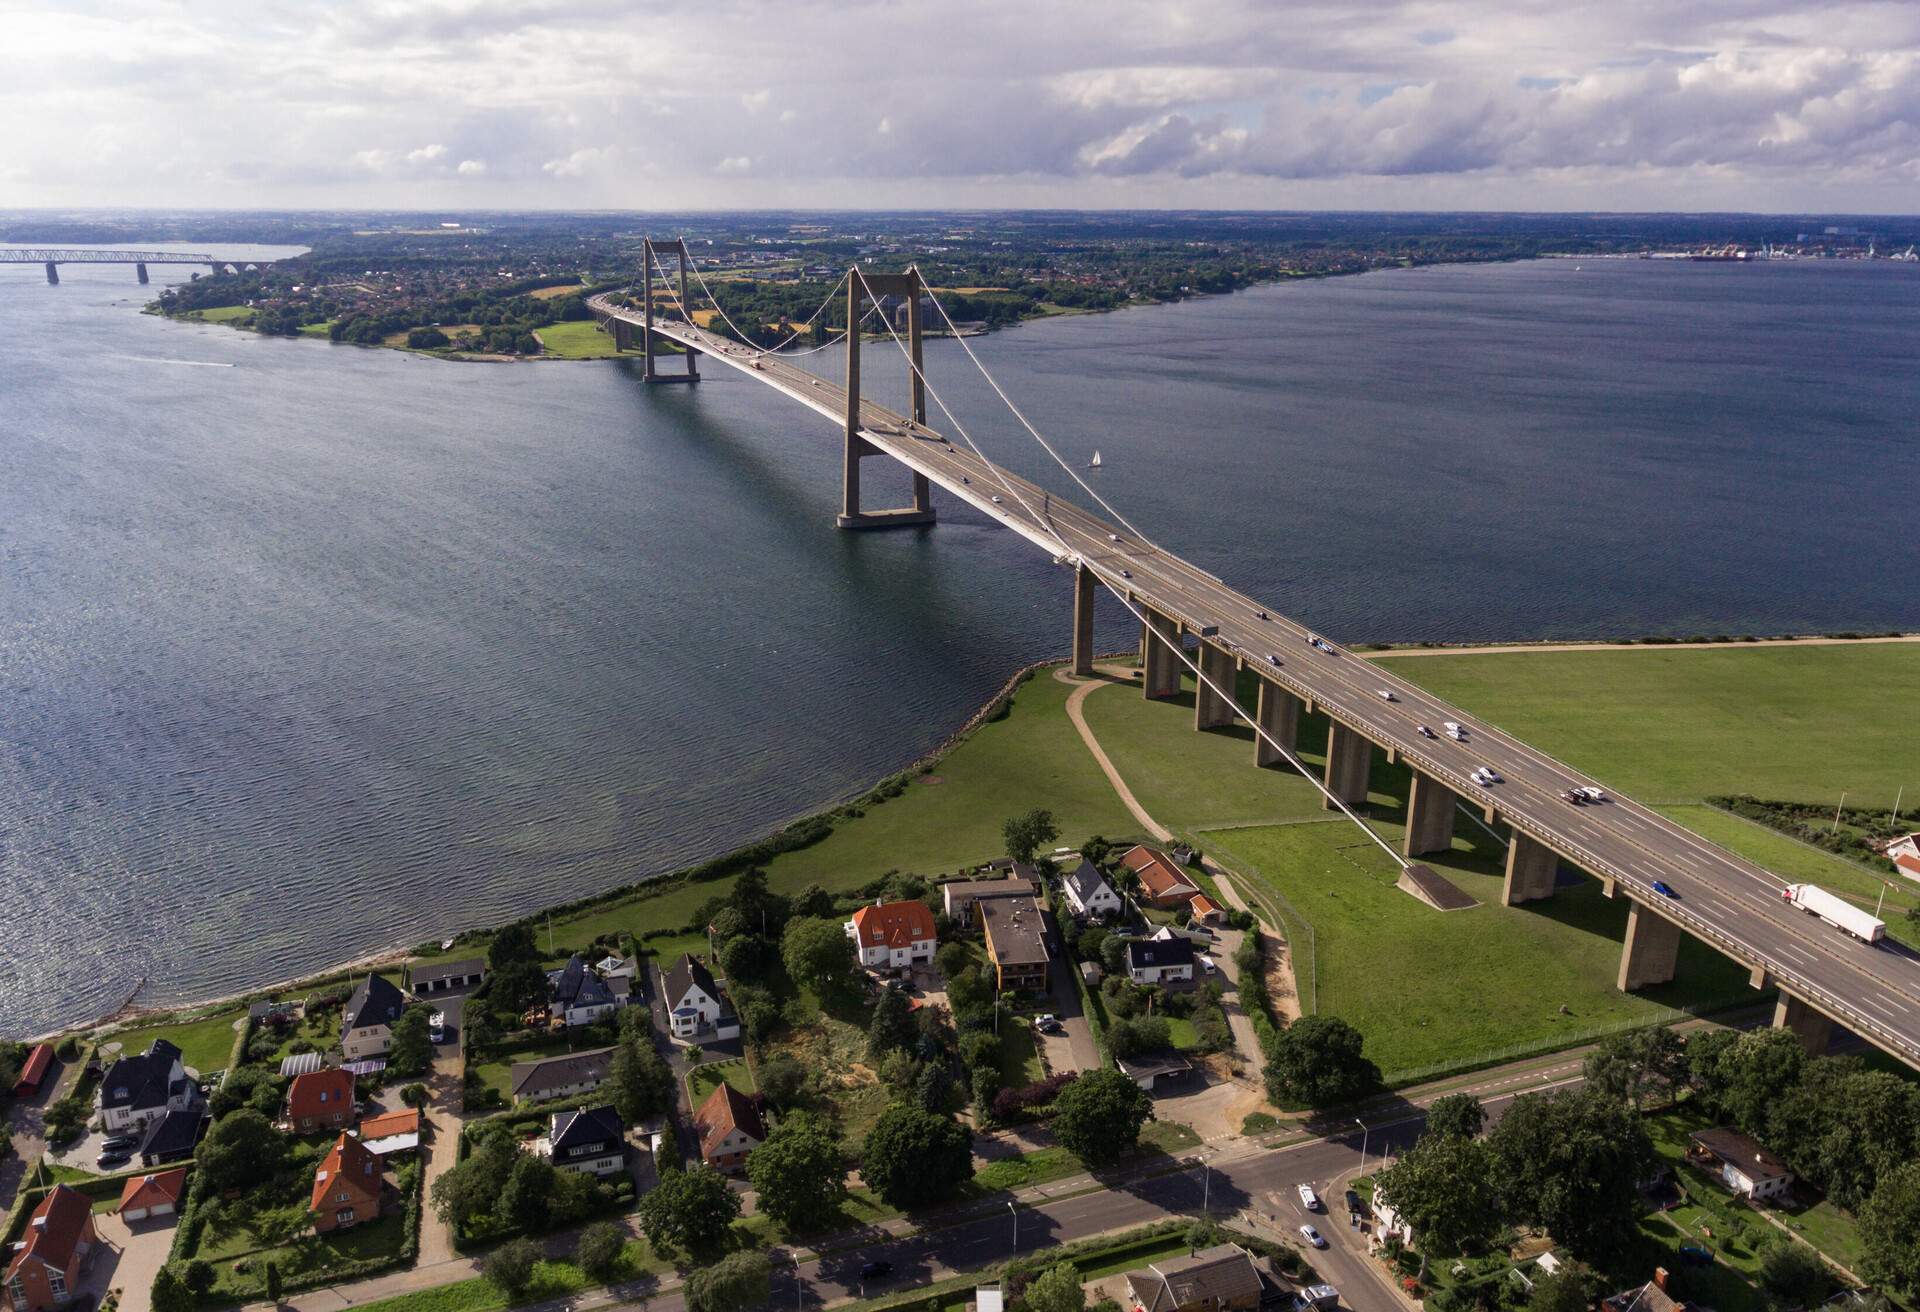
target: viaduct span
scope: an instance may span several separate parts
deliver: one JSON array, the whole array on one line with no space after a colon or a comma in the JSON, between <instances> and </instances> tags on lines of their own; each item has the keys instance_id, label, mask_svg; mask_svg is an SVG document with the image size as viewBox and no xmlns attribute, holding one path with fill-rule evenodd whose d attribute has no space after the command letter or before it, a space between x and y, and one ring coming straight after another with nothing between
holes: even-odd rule
<instances>
[{"instance_id":1,"label":"viaduct span","mask_svg":"<svg viewBox=\"0 0 1920 1312\"><path fill-rule=\"evenodd\" d=\"M0 250L0 264L43 264L49 284L59 284L58 266L62 264L134 264L139 284L149 284L148 266L156 264L206 264L217 274L231 266L231 262L221 262L211 255L179 252L53 248L12 248Z\"/></svg>"},{"instance_id":2,"label":"viaduct span","mask_svg":"<svg viewBox=\"0 0 1920 1312\"><path fill-rule=\"evenodd\" d=\"M642 348L648 382L698 382L700 357L740 371L842 429L845 455L840 526L855 529L934 522L933 484L1050 553L1073 572L1073 669L1092 673L1095 590L1104 585L1140 616L1145 697L1167 698L1180 692L1185 638L1197 638L1195 729L1208 730L1244 718L1257 726L1253 766L1278 765L1296 740L1302 716L1324 716L1329 726L1322 788L1346 805L1363 805L1376 751L1412 774L1402 865L1409 876L1429 875L1410 858L1450 848L1460 808L1508 832L1504 903L1514 905L1554 897L1563 863L1600 880L1605 894L1630 904L1617 987L1629 991L1671 981L1683 932L1747 966L1753 988L1778 990L1775 1025L1789 1028L1814 1052L1826 1049L1836 1022L1915 1068L1920 1068L1920 957L1890 940L1868 946L1784 903L1781 879L1625 797L1575 807L1562 794L1596 781L1370 662L1363 661L1186 561L982 458L927 425L921 360L921 281L917 272L883 275L855 269L848 278L848 324L858 324L873 298L899 295L907 307L913 414L898 413L861 397L861 334L848 333L844 384L822 379L775 354L705 330L656 306L651 276L638 310L613 294L590 298L590 309L623 349ZM891 456L914 475L911 505L871 509L862 501L861 462L874 455ZM685 373L665 373L657 368L656 336L686 349ZM680 242L648 242L649 274L657 251L681 258L679 305L686 307L686 250ZM1235 697L1240 673L1254 674L1258 693L1248 707ZM1424 736L1449 720L1463 726L1464 740ZM1481 765L1503 777L1490 787L1472 781ZM1656 882L1678 890L1678 898L1655 891Z\"/></svg>"}]
</instances>

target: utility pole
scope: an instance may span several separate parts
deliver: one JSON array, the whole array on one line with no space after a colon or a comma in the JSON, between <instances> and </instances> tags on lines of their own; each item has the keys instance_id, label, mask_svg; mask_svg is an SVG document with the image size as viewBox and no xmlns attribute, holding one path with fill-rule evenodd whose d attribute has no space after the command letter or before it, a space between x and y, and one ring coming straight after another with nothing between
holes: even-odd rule
<instances>
[{"instance_id":1,"label":"utility pole","mask_svg":"<svg viewBox=\"0 0 1920 1312\"><path fill-rule=\"evenodd\" d=\"M1834 819L1830 828L1830 832L1836 832L1837 828L1843 808L1846 794L1844 789L1840 796L1840 800L1836 807Z\"/></svg>"},{"instance_id":2,"label":"utility pole","mask_svg":"<svg viewBox=\"0 0 1920 1312\"><path fill-rule=\"evenodd\" d=\"M1899 814L1904 793L1904 785L1901 785L1897 792L1896 799L1893 809L1891 819L1891 825L1897 827Z\"/></svg>"}]
</instances>

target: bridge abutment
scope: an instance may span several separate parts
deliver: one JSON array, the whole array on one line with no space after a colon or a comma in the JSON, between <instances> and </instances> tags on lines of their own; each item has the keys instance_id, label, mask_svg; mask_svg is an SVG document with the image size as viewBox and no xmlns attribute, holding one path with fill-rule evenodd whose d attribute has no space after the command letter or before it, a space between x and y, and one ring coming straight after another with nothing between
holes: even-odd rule
<instances>
[{"instance_id":1,"label":"bridge abutment","mask_svg":"<svg viewBox=\"0 0 1920 1312\"><path fill-rule=\"evenodd\" d=\"M1327 791L1349 806L1363 805L1367 800L1373 743L1338 720L1330 718L1324 780ZM1333 801L1323 796L1322 808L1333 809Z\"/></svg>"},{"instance_id":2,"label":"bridge abutment","mask_svg":"<svg viewBox=\"0 0 1920 1312\"><path fill-rule=\"evenodd\" d=\"M1626 932L1616 985L1622 992L1631 992L1648 986L1667 983L1674 978L1681 931L1679 926L1636 902L1630 902Z\"/></svg>"},{"instance_id":3,"label":"bridge abutment","mask_svg":"<svg viewBox=\"0 0 1920 1312\"><path fill-rule=\"evenodd\" d=\"M1291 751L1296 747L1302 702L1298 697L1262 678L1257 686L1256 721L1261 731L1255 735L1255 765L1261 767L1286 763L1286 759L1272 742Z\"/></svg>"},{"instance_id":4,"label":"bridge abutment","mask_svg":"<svg viewBox=\"0 0 1920 1312\"><path fill-rule=\"evenodd\" d=\"M1177 695L1180 687L1180 664L1176 653L1181 641L1180 624L1173 619L1148 610L1142 630L1143 692L1147 699L1164 699Z\"/></svg>"},{"instance_id":5,"label":"bridge abutment","mask_svg":"<svg viewBox=\"0 0 1920 1312\"><path fill-rule=\"evenodd\" d=\"M1454 792L1436 780L1415 771L1411 780L1402 854L1409 857L1450 850L1452 843L1458 798Z\"/></svg>"},{"instance_id":6,"label":"bridge abutment","mask_svg":"<svg viewBox=\"0 0 1920 1312\"><path fill-rule=\"evenodd\" d=\"M1552 849L1516 830L1512 833L1508 849L1502 903L1509 906L1551 897L1554 893L1559 857Z\"/></svg>"},{"instance_id":7,"label":"bridge abutment","mask_svg":"<svg viewBox=\"0 0 1920 1312\"><path fill-rule=\"evenodd\" d=\"M150 281L148 267L144 262L136 262L135 266L136 270L137 282L141 285L148 285Z\"/></svg>"},{"instance_id":8,"label":"bridge abutment","mask_svg":"<svg viewBox=\"0 0 1920 1312\"><path fill-rule=\"evenodd\" d=\"M1073 614L1072 673L1080 677L1090 677L1094 672L1094 608L1097 578L1093 571L1083 564L1076 564L1075 569L1075 580Z\"/></svg>"},{"instance_id":9,"label":"bridge abutment","mask_svg":"<svg viewBox=\"0 0 1920 1312\"><path fill-rule=\"evenodd\" d=\"M630 351L633 347L632 332L632 326L623 319L614 316L609 322L617 351L622 352Z\"/></svg>"},{"instance_id":10,"label":"bridge abutment","mask_svg":"<svg viewBox=\"0 0 1920 1312\"><path fill-rule=\"evenodd\" d=\"M1779 996L1773 1021L1773 1027L1787 1029L1793 1032L1810 1056L1824 1055L1831 1043L1835 1023L1828 1017L1801 1000L1782 991Z\"/></svg>"},{"instance_id":11,"label":"bridge abutment","mask_svg":"<svg viewBox=\"0 0 1920 1312\"><path fill-rule=\"evenodd\" d=\"M47 280L50 285L58 285L60 280L57 269L57 265L50 261L45 264L45 269Z\"/></svg>"},{"instance_id":12,"label":"bridge abutment","mask_svg":"<svg viewBox=\"0 0 1920 1312\"><path fill-rule=\"evenodd\" d=\"M1236 718L1235 692L1237 682L1238 660L1230 653L1204 640L1200 643L1198 660L1200 677L1196 682L1195 730L1204 730L1232 725Z\"/></svg>"}]
</instances>

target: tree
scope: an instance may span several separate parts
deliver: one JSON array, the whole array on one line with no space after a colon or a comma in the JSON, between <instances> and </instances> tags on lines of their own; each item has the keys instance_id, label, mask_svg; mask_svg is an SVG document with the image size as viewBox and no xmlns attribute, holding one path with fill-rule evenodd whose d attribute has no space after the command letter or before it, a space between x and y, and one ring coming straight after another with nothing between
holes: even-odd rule
<instances>
[{"instance_id":1,"label":"tree","mask_svg":"<svg viewBox=\"0 0 1920 1312\"><path fill-rule=\"evenodd\" d=\"M1450 1135L1465 1138L1476 1138L1485 1126L1486 1112L1479 1100L1469 1093L1456 1093L1437 1099L1428 1110L1425 1133L1429 1135Z\"/></svg>"},{"instance_id":2,"label":"tree","mask_svg":"<svg viewBox=\"0 0 1920 1312\"><path fill-rule=\"evenodd\" d=\"M424 327L410 331L407 338L407 347L417 350L442 348L450 345L450 339L438 329L433 327Z\"/></svg>"},{"instance_id":3,"label":"tree","mask_svg":"<svg viewBox=\"0 0 1920 1312\"><path fill-rule=\"evenodd\" d=\"M729 1188L724 1176L704 1164L685 1171L670 1166L660 1172L658 1184L639 1201L637 1211L640 1227L657 1250L676 1249L689 1253L705 1253L717 1247L741 1209L740 1197Z\"/></svg>"},{"instance_id":4,"label":"tree","mask_svg":"<svg viewBox=\"0 0 1920 1312\"><path fill-rule=\"evenodd\" d=\"M1376 1179L1377 1192L1410 1222L1424 1254L1450 1255L1485 1244L1501 1224L1494 1188L1492 1155L1484 1143L1462 1135L1429 1133Z\"/></svg>"},{"instance_id":5,"label":"tree","mask_svg":"<svg viewBox=\"0 0 1920 1312\"><path fill-rule=\"evenodd\" d=\"M946 1111L952 1091L952 1078L942 1060L928 1061L921 1069L915 1083L914 1102L924 1110L937 1113Z\"/></svg>"},{"instance_id":6,"label":"tree","mask_svg":"<svg viewBox=\"0 0 1920 1312\"><path fill-rule=\"evenodd\" d=\"M511 1143L490 1136L476 1139L468 1156L447 1169L432 1185L431 1196L436 1215L456 1233L464 1232L474 1220L489 1215L505 1189L515 1163L517 1151Z\"/></svg>"},{"instance_id":7,"label":"tree","mask_svg":"<svg viewBox=\"0 0 1920 1312\"><path fill-rule=\"evenodd\" d=\"M1814 1308L1825 1298L1831 1283L1824 1263L1813 1249L1784 1235L1775 1233L1760 1245L1760 1281L1778 1306L1790 1308Z\"/></svg>"},{"instance_id":8,"label":"tree","mask_svg":"<svg viewBox=\"0 0 1920 1312\"><path fill-rule=\"evenodd\" d=\"M1036 809L1019 816L1008 819L1003 826L1003 835L1008 856L1019 862L1030 862L1036 849L1057 839L1058 832L1050 810Z\"/></svg>"},{"instance_id":9,"label":"tree","mask_svg":"<svg viewBox=\"0 0 1920 1312\"><path fill-rule=\"evenodd\" d=\"M1691 1040L1688 1064L1689 1077L1712 1108L1750 1134L1765 1135L1768 1112L1799 1083L1807 1060L1804 1049L1789 1029L1765 1029L1732 1034L1731 1039L1702 1035Z\"/></svg>"},{"instance_id":10,"label":"tree","mask_svg":"<svg viewBox=\"0 0 1920 1312\"><path fill-rule=\"evenodd\" d=\"M556 1170L546 1158L530 1153L522 1153L514 1162L494 1213L518 1229L530 1231L545 1228L554 1191Z\"/></svg>"},{"instance_id":11,"label":"tree","mask_svg":"<svg viewBox=\"0 0 1920 1312\"><path fill-rule=\"evenodd\" d=\"M538 960L509 962L488 979L488 1000L502 1009L518 1015L533 1007L546 1004L548 994L548 980Z\"/></svg>"},{"instance_id":12,"label":"tree","mask_svg":"<svg viewBox=\"0 0 1920 1312\"><path fill-rule=\"evenodd\" d=\"M908 1208L944 1198L973 1175L971 1136L965 1127L950 1117L898 1103L882 1114L866 1137L861 1155L862 1180L892 1206Z\"/></svg>"},{"instance_id":13,"label":"tree","mask_svg":"<svg viewBox=\"0 0 1920 1312\"><path fill-rule=\"evenodd\" d=\"M810 1077L806 1067L790 1053L782 1051L775 1053L762 1062L757 1073L760 1090L775 1109L785 1109L799 1104L807 1095Z\"/></svg>"},{"instance_id":14,"label":"tree","mask_svg":"<svg viewBox=\"0 0 1920 1312\"><path fill-rule=\"evenodd\" d=\"M215 1284L216 1274L211 1263L201 1259L193 1259L186 1262L182 1270L182 1281L196 1297L205 1295Z\"/></svg>"},{"instance_id":15,"label":"tree","mask_svg":"<svg viewBox=\"0 0 1920 1312\"><path fill-rule=\"evenodd\" d=\"M1484 1140L1493 1152L1495 1186L1512 1219L1543 1226L1583 1261L1617 1255L1633 1234L1639 1183L1650 1175L1654 1166L1653 1147L1638 1117L1622 1103L1598 1091L1582 1089L1519 1098Z\"/></svg>"},{"instance_id":16,"label":"tree","mask_svg":"<svg viewBox=\"0 0 1920 1312\"><path fill-rule=\"evenodd\" d=\"M1029 1312L1083 1312L1085 1301L1081 1275L1071 1261L1058 1263L1041 1274L1028 1284L1024 1292L1024 1300Z\"/></svg>"},{"instance_id":17,"label":"tree","mask_svg":"<svg viewBox=\"0 0 1920 1312\"><path fill-rule=\"evenodd\" d=\"M1890 1073L1866 1071L1856 1057L1816 1059L1807 1064L1800 1084L1767 1113L1767 1140L1796 1171L1818 1185L1840 1206L1856 1211L1872 1193L1880 1175L1913 1158L1920 1149L1920 1088Z\"/></svg>"},{"instance_id":18,"label":"tree","mask_svg":"<svg viewBox=\"0 0 1920 1312\"><path fill-rule=\"evenodd\" d=\"M818 882L806 886L792 901L789 908L790 914L818 918L829 918L833 912L833 898Z\"/></svg>"},{"instance_id":19,"label":"tree","mask_svg":"<svg viewBox=\"0 0 1920 1312\"><path fill-rule=\"evenodd\" d=\"M586 1226L581 1232L576 1242L574 1257L581 1269L594 1279L603 1283L608 1282L619 1273L626 1242L626 1236L617 1225L607 1221L599 1221Z\"/></svg>"},{"instance_id":20,"label":"tree","mask_svg":"<svg viewBox=\"0 0 1920 1312\"><path fill-rule=\"evenodd\" d=\"M388 1068L397 1075L408 1076L424 1073L432 1065L433 1051L429 1029L429 1007L416 1004L407 1007L391 1027L391 1045L388 1056Z\"/></svg>"},{"instance_id":21,"label":"tree","mask_svg":"<svg viewBox=\"0 0 1920 1312\"><path fill-rule=\"evenodd\" d=\"M1628 1103L1638 1113L1647 1095L1668 1096L1688 1077L1685 1042L1673 1028L1663 1026L1607 1036L1587 1058L1583 1069L1589 1085Z\"/></svg>"},{"instance_id":22,"label":"tree","mask_svg":"<svg viewBox=\"0 0 1920 1312\"><path fill-rule=\"evenodd\" d=\"M423 1110L431 1102L431 1092L424 1083L414 1082L403 1087L400 1092L400 1098L405 1106Z\"/></svg>"},{"instance_id":23,"label":"tree","mask_svg":"<svg viewBox=\"0 0 1920 1312\"><path fill-rule=\"evenodd\" d=\"M1268 1095L1275 1103L1327 1108L1348 1103L1373 1091L1380 1085L1380 1070L1363 1055L1363 1037L1345 1020L1330 1016L1314 1015L1302 1017L1276 1035L1264 1072Z\"/></svg>"},{"instance_id":24,"label":"tree","mask_svg":"<svg viewBox=\"0 0 1920 1312\"><path fill-rule=\"evenodd\" d=\"M1114 1019L1107 1028L1108 1046L1115 1056L1124 1057L1167 1048L1171 1042L1171 1028L1168 1020L1161 1016L1140 1016L1131 1018L1123 1017Z\"/></svg>"},{"instance_id":25,"label":"tree","mask_svg":"<svg viewBox=\"0 0 1920 1312\"><path fill-rule=\"evenodd\" d=\"M989 1006L995 999L995 989L992 980L977 966L970 965L956 974L947 977L947 990L949 1004L956 1018L963 1012L971 1008Z\"/></svg>"},{"instance_id":26,"label":"tree","mask_svg":"<svg viewBox=\"0 0 1920 1312\"><path fill-rule=\"evenodd\" d=\"M533 1240L522 1237L507 1240L490 1250L481 1260L480 1267L482 1275L512 1297L519 1297L530 1285L535 1265L543 1258L541 1246Z\"/></svg>"},{"instance_id":27,"label":"tree","mask_svg":"<svg viewBox=\"0 0 1920 1312\"><path fill-rule=\"evenodd\" d=\"M791 1228L804 1223L816 1229L845 1198L847 1166L833 1135L806 1113L794 1113L784 1117L766 1140L749 1155L745 1171L759 1195L759 1208Z\"/></svg>"},{"instance_id":28,"label":"tree","mask_svg":"<svg viewBox=\"0 0 1920 1312\"><path fill-rule=\"evenodd\" d=\"M766 1306L771 1298L770 1290L772 1266L770 1257L764 1251L748 1250L733 1253L688 1275L684 1288L688 1312L742 1312Z\"/></svg>"},{"instance_id":29,"label":"tree","mask_svg":"<svg viewBox=\"0 0 1920 1312\"><path fill-rule=\"evenodd\" d=\"M654 1047L650 1036L644 1032L627 1034L617 1047L610 1066L611 1101L623 1120L632 1123L667 1111L672 1103L673 1076L671 1070Z\"/></svg>"},{"instance_id":30,"label":"tree","mask_svg":"<svg viewBox=\"0 0 1920 1312\"><path fill-rule=\"evenodd\" d=\"M790 976L824 996L849 992L858 969L855 947L841 925L825 919L801 918L789 922L782 941L782 955Z\"/></svg>"},{"instance_id":31,"label":"tree","mask_svg":"<svg viewBox=\"0 0 1920 1312\"><path fill-rule=\"evenodd\" d=\"M197 1299L171 1263L161 1267L155 1276L150 1293L150 1305L154 1312L193 1312L197 1305Z\"/></svg>"},{"instance_id":32,"label":"tree","mask_svg":"<svg viewBox=\"0 0 1920 1312\"><path fill-rule=\"evenodd\" d=\"M934 959L936 967L943 979L950 980L968 967L973 959L972 949L965 943L956 940L942 944L936 951Z\"/></svg>"},{"instance_id":33,"label":"tree","mask_svg":"<svg viewBox=\"0 0 1920 1312\"><path fill-rule=\"evenodd\" d=\"M910 1002L905 993L891 988L882 989L869 1025L868 1054L870 1061L876 1061L897 1050L906 1047L917 1035Z\"/></svg>"},{"instance_id":34,"label":"tree","mask_svg":"<svg viewBox=\"0 0 1920 1312\"><path fill-rule=\"evenodd\" d=\"M772 941L755 933L744 933L726 940L718 950L718 960L729 983L744 983L763 980L779 956L779 951Z\"/></svg>"},{"instance_id":35,"label":"tree","mask_svg":"<svg viewBox=\"0 0 1920 1312\"><path fill-rule=\"evenodd\" d=\"M791 914L791 907L787 897L770 891L766 871L752 867L736 880L730 896L730 905L739 914L741 922L748 933L758 934L771 939L780 936ZM814 918L825 919L830 918L830 910L816 914Z\"/></svg>"},{"instance_id":36,"label":"tree","mask_svg":"<svg viewBox=\"0 0 1920 1312\"><path fill-rule=\"evenodd\" d=\"M287 1141L260 1112L243 1107L217 1122L196 1150L199 1167L217 1191L248 1188L273 1177L285 1159Z\"/></svg>"},{"instance_id":37,"label":"tree","mask_svg":"<svg viewBox=\"0 0 1920 1312\"><path fill-rule=\"evenodd\" d=\"M1562 1267L1559 1271L1550 1275L1537 1275L1532 1293L1526 1305L1526 1312L1589 1312L1591 1301L1585 1278L1571 1267Z\"/></svg>"},{"instance_id":38,"label":"tree","mask_svg":"<svg viewBox=\"0 0 1920 1312\"><path fill-rule=\"evenodd\" d=\"M1920 1162L1908 1162L1882 1175L1857 1220L1864 1253L1862 1273L1871 1281L1909 1291L1920 1289Z\"/></svg>"},{"instance_id":39,"label":"tree","mask_svg":"<svg viewBox=\"0 0 1920 1312\"><path fill-rule=\"evenodd\" d=\"M269 1261L264 1264L263 1275L265 1292L269 1302L276 1305L280 1302L283 1288L281 1274L276 1263Z\"/></svg>"},{"instance_id":40,"label":"tree","mask_svg":"<svg viewBox=\"0 0 1920 1312\"><path fill-rule=\"evenodd\" d=\"M1054 1100L1051 1124L1059 1143L1091 1166L1109 1165L1136 1146L1143 1125L1154 1118L1151 1098L1129 1076L1113 1068L1085 1073L1062 1089Z\"/></svg>"}]
</instances>

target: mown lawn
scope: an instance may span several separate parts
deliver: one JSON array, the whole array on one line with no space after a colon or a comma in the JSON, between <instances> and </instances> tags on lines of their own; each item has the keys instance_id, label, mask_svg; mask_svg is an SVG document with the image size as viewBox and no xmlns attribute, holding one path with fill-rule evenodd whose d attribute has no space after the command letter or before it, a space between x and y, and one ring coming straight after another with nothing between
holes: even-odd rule
<instances>
[{"instance_id":1,"label":"mown lawn","mask_svg":"<svg viewBox=\"0 0 1920 1312\"><path fill-rule=\"evenodd\" d=\"M1008 1088L1019 1088L1039 1082L1045 1077L1031 1027L1024 1017L1003 1018L998 1050L999 1068L1003 1085Z\"/></svg>"},{"instance_id":2,"label":"mown lawn","mask_svg":"<svg viewBox=\"0 0 1920 1312\"><path fill-rule=\"evenodd\" d=\"M509 1300L496 1284L482 1277L474 1277L360 1305L359 1312L496 1312L509 1306ZM596 1283L571 1261L544 1260L536 1265L533 1280L518 1304L534 1304L560 1299L594 1287ZM623 1253L623 1268L614 1280L616 1284L649 1274L657 1274L672 1270L672 1265L656 1257L645 1239L630 1240Z\"/></svg>"},{"instance_id":3,"label":"mown lawn","mask_svg":"<svg viewBox=\"0 0 1920 1312\"><path fill-rule=\"evenodd\" d=\"M1499 905L1502 877L1493 856L1499 849L1427 858L1430 863L1480 903L1471 909L1440 913L1394 887L1398 867L1348 823L1310 823L1205 832L1202 836L1230 864L1276 890L1314 926L1315 965L1318 1011L1347 1019L1367 1037L1367 1051L1390 1080L1408 1078L1427 1068L1459 1066L1518 1048L1541 1050L1571 1044L1606 1028L1663 1019L1675 1008L1735 1004L1753 999L1744 970L1689 938L1683 939L1676 982L1629 995L1614 989L1627 909L1626 900L1605 900L1596 881L1583 879L1547 901L1510 908Z\"/></svg>"},{"instance_id":4,"label":"mown lawn","mask_svg":"<svg viewBox=\"0 0 1920 1312\"><path fill-rule=\"evenodd\" d=\"M562 359L592 359L613 358L619 355L613 334L599 330L598 324L591 320L558 322L536 330L535 335L542 343L545 354ZM639 334L636 329L635 339L637 344Z\"/></svg>"},{"instance_id":5,"label":"mown lawn","mask_svg":"<svg viewBox=\"0 0 1920 1312\"><path fill-rule=\"evenodd\" d=\"M742 1058L727 1061L709 1063L696 1068L689 1073L688 1080L692 1105L697 1108L723 1081L744 1094L755 1093L757 1086L750 1068Z\"/></svg>"},{"instance_id":6,"label":"mown lawn","mask_svg":"<svg viewBox=\"0 0 1920 1312\"><path fill-rule=\"evenodd\" d=\"M244 1010L236 1009L217 1013L202 1019L130 1030L112 1035L106 1041L122 1044L122 1055L129 1056L145 1052L155 1039L166 1039L181 1050L183 1063L203 1076L226 1069L236 1035L234 1024L245 1015Z\"/></svg>"},{"instance_id":7,"label":"mown lawn","mask_svg":"<svg viewBox=\"0 0 1920 1312\"><path fill-rule=\"evenodd\" d=\"M483 1063L469 1067L486 1087L498 1090L507 1103L511 1105L511 1069L514 1064L557 1056L590 1046L586 1044L573 1045L564 1037L558 1039L540 1042L518 1050L497 1055Z\"/></svg>"},{"instance_id":8,"label":"mown lawn","mask_svg":"<svg viewBox=\"0 0 1920 1312\"><path fill-rule=\"evenodd\" d=\"M1844 789L1851 806L1892 806L1899 788L1920 782L1920 747L1896 708L1920 705L1920 644L1866 643L1844 646L1758 647L1405 657L1381 661L1396 672L1648 803L1696 802L1709 795L1743 793L1771 799L1835 803Z\"/></svg>"}]
</instances>

